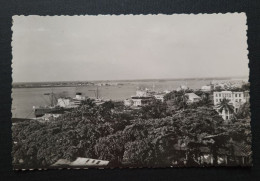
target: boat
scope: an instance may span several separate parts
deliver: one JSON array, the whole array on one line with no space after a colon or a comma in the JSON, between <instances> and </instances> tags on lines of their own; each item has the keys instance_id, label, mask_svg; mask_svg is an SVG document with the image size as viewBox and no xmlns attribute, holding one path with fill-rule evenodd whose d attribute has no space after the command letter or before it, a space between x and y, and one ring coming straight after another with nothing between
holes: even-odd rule
<instances>
[{"instance_id":1,"label":"boat","mask_svg":"<svg viewBox=\"0 0 260 181\"><path fill-rule=\"evenodd\" d=\"M38 106L40 107L36 106L33 106L34 113L35 117L41 117L48 113L56 113L62 111L62 108L57 106Z\"/></svg>"},{"instance_id":2,"label":"boat","mask_svg":"<svg viewBox=\"0 0 260 181\"><path fill-rule=\"evenodd\" d=\"M90 90L88 91L93 91L95 95L95 98L93 99L95 104L99 105L104 103L105 102L107 101L105 100L104 99L100 97L100 93L98 88L98 86L96 90Z\"/></svg>"},{"instance_id":3,"label":"boat","mask_svg":"<svg viewBox=\"0 0 260 181\"><path fill-rule=\"evenodd\" d=\"M76 93L76 97L74 98L57 98L53 91L50 93L46 93L43 95L48 95L50 99L51 104L46 106L33 106L33 111L36 118L44 116L46 114L62 114L73 109L74 108L80 106L82 102L83 101L87 98L81 95L83 94L79 92Z\"/></svg>"},{"instance_id":4,"label":"boat","mask_svg":"<svg viewBox=\"0 0 260 181\"><path fill-rule=\"evenodd\" d=\"M53 113L61 110L61 107L56 105L57 99L54 93L53 92L53 88L51 93L45 93L43 94L49 96L50 100L50 105L44 106L33 106L33 110L35 117L41 117L45 115L47 113Z\"/></svg>"}]
</instances>

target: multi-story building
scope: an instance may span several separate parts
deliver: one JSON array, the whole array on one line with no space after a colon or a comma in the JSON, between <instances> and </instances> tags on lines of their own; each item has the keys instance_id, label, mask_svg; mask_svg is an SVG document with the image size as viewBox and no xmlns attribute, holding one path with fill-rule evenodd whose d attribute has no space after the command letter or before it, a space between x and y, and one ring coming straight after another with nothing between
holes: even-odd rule
<instances>
[{"instance_id":1,"label":"multi-story building","mask_svg":"<svg viewBox=\"0 0 260 181\"><path fill-rule=\"evenodd\" d=\"M131 96L131 98L129 99L125 99L124 101L124 105L129 107L130 106L139 107L144 106L150 103L152 99L152 97L148 90L137 90L135 96Z\"/></svg>"},{"instance_id":2,"label":"multi-story building","mask_svg":"<svg viewBox=\"0 0 260 181\"><path fill-rule=\"evenodd\" d=\"M215 108L223 99L225 99L229 100L229 102L234 108L234 112L237 113L240 106L245 103L249 101L249 91L241 92L223 91L219 91L221 92L214 92L213 95L214 104ZM220 113L219 113L223 118L225 120L230 119L232 115L232 114L228 112L230 111L226 111L224 110Z\"/></svg>"}]
</instances>

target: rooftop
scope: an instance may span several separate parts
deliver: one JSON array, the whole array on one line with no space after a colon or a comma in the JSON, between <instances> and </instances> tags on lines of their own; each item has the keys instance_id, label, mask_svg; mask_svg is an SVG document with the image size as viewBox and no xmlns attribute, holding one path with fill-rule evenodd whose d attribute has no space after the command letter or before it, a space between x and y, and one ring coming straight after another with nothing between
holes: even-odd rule
<instances>
[{"instance_id":1,"label":"rooftop","mask_svg":"<svg viewBox=\"0 0 260 181\"><path fill-rule=\"evenodd\" d=\"M66 159L60 159L51 166L54 167L60 167L64 166L69 167L81 167L85 166L88 167L92 167L107 166L109 162L110 161L102 160L93 159L89 158L77 157L77 159L73 161L72 162Z\"/></svg>"}]
</instances>

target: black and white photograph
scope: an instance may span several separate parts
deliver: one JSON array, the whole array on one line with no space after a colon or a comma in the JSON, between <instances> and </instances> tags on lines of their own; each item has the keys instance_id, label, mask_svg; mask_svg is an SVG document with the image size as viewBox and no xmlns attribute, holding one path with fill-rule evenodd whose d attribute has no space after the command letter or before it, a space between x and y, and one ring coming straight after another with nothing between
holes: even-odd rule
<instances>
[{"instance_id":1,"label":"black and white photograph","mask_svg":"<svg viewBox=\"0 0 260 181\"><path fill-rule=\"evenodd\" d=\"M31 169L86 168L154 168L177 167L226 167L237 166L252 167L249 66L247 38L247 18L245 13L214 14L130 15L40 16L35 15L25 16L13 16L12 33L12 162L14 170Z\"/></svg>"}]
</instances>

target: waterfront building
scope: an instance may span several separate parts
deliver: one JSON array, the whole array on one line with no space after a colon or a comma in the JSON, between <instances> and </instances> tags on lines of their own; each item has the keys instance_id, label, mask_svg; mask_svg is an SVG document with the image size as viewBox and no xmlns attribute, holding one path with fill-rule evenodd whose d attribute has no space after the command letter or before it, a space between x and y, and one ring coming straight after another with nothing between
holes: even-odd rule
<instances>
[{"instance_id":1,"label":"waterfront building","mask_svg":"<svg viewBox=\"0 0 260 181\"><path fill-rule=\"evenodd\" d=\"M164 90L163 92L166 94L170 93L172 91L168 90Z\"/></svg>"},{"instance_id":2,"label":"waterfront building","mask_svg":"<svg viewBox=\"0 0 260 181\"><path fill-rule=\"evenodd\" d=\"M197 102L201 100L201 97L197 95L194 93L187 93L185 94L188 98L188 103L192 103Z\"/></svg>"},{"instance_id":3,"label":"waterfront building","mask_svg":"<svg viewBox=\"0 0 260 181\"><path fill-rule=\"evenodd\" d=\"M214 86L212 85L206 85L201 87L201 91L208 92L214 89Z\"/></svg>"},{"instance_id":4,"label":"waterfront building","mask_svg":"<svg viewBox=\"0 0 260 181\"><path fill-rule=\"evenodd\" d=\"M125 99L124 101L124 105L128 107L132 106L133 104L133 100L131 99Z\"/></svg>"},{"instance_id":5,"label":"waterfront building","mask_svg":"<svg viewBox=\"0 0 260 181\"><path fill-rule=\"evenodd\" d=\"M146 89L144 90L138 90L137 89L136 94L135 96L131 96L131 98L129 99L125 99L124 101L124 105L127 106L139 107L147 105L151 102L153 97L150 95L152 95L150 91L148 90L150 89Z\"/></svg>"},{"instance_id":6,"label":"waterfront building","mask_svg":"<svg viewBox=\"0 0 260 181\"><path fill-rule=\"evenodd\" d=\"M213 95L214 104L215 108L223 99L225 99L229 100L230 106L231 104L234 108L234 112L237 113L239 109L240 106L245 103L249 101L249 91L241 92L224 91L220 91L218 92L214 92ZM232 115L229 111L224 111L223 109L223 111L219 113L225 121L226 120L231 119Z\"/></svg>"},{"instance_id":7,"label":"waterfront building","mask_svg":"<svg viewBox=\"0 0 260 181\"><path fill-rule=\"evenodd\" d=\"M69 98L58 98L57 103L57 105L64 108L65 107L69 107L71 104L71 100L73 99Z\"/></svg>"},{"instance_id":8,"label":"waterfront building","mask_svg":"<svg viewBox=\"0 0 260 181\"><path fill-rule=\"evenodd\" d=\"M154 95L155 99L159 100L163 102L164 102L164 99L165 93L159 93Z\"/></svg>"},{"instance_id":9,"label":"waterfront building","mask_svg":"<svg viewBox=\"0 0 260 181\"><path fill-rule=\"evenodd\" d=\"M144 97L145 96L140 97L136 96L132 96L131 98L133 102L133 106L138 107L144 106L149 104L152 100L152 97L148 96Z\"/></svg>"},{"instance_id":10,"label":"waterfront building","mask_svg":"<svg viewBox=\"0 0 260 181\"><path fill-rule=\"evenodd\" d=\"M79 92L77 92L75 97L73 98L68 97L64 98L58 98L57 102L57 106L64 108L71 108L80 106L82 103L82 101L86 100L86 97L81 95L83 94Z\"/></svg>"},{"instance_id":11,"label":"waterfront building","mask_svg":"<svg viewBox=\"0 0 260 181\"><path fill-rule=\"evenodd\" d=\"M177 91L186 90L190 89L185 85L182 85L175 90Z\"/></svg>"},{"instance_id":12,"label":"waterfront building","mask_svg":"<svg viewBox=\"0 0 260 181\"><path fill-rule=\"evenodd\" d=\"M141 97L145 97L149 96L148 89L144 90L137 90L136 92L136 96Z\"/></svg>"},{"instance_id":13,"label":"waterfront building","mask_svg":"<svg viewBox=\"0 0 260 181\"><path fill-rule=\"evenodd\" d=\"M223 81L225 82L218 82L214 83L213 88L216 89L223 89L227 90L228 89L232 89L241 88L242 86L245 82L241 81L231 81L233 82L227 81L229 82Z\"/></svg>"}]
</instances>

